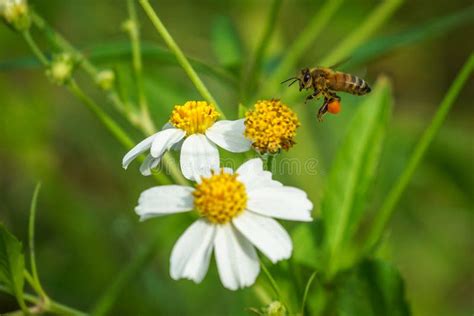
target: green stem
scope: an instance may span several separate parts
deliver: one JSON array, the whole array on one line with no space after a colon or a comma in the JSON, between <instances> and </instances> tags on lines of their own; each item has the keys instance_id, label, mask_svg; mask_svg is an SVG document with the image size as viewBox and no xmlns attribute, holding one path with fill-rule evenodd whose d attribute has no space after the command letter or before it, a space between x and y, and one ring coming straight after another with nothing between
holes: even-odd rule
<instances>
[{"instance_id":1,"label":"green stem","mask_svg":"<svg viewBox=\"0 0 474 316\"><path fill-rule=\"evenodd\" d=\"M73 47L62 35L57 32L42 19L36 12L32 11L31 15L33 23L46 37L49 42L58 49L74 56L80 61L79 65L85 72L91 76L95 82L99 70L78 50ZM111 89L107 94L108 98L117 111L123 115L135 126L140 127L140 121L135 119L133 115L128 111L128 107L122 101L115 89Z\"/></svg>"},{"instance_id":2,"label":"green stem","mask_svg":"<svg viewBox=\"0 0 474 316\"><path fill-rule=\"evenodd\" d=\"M35 223L37 204L38 197L41 186L39 182L35 188L33 196L30 207L29 225L28 234L29 239L30 261L32 273L32 279L35 284L38 293L42 296L45 301L49 300L48 296L42 287L37 270L35 251Z\"/></svg>"},{"instance_id":3,"label":"green stem","mask_svg":"<svg viewBox=\"0 0 474 316\"><path fill-rule=\"evenodd\" d=\"M31 34L29 30L27 30L21 33L24 39L34 54L43 65L44 66L48 66L49 62L47 58L42 52L41 50L31 36Z\"/></svg>"},{"instance_id":4,"label":"green stem","mask_svg":"<svg viewBox=\"0 0 474 316\"><path fill-rule=\"evenodd\" d=\"M45 310L43 311L54 313L61 315L76 316L87 316L87 314L83 312L52 300L51 299L49 307L44 306ZM41 306L42 302L42 299L35 296L31 294L25 293L24 292L23 296L25 300L36 305ZM8 294L13 295L11 291L6 287L0 284L0 291Z\"/></svg>"},{"instance_id":5,"label":"green stem","mask_svg":"<svg viewBox=\"0 0 474 316\"><path fill-rule=\"evenodd\" d=\"M339 62L347 58L355 49L375 32L396 10L403 2L403 0L387 0L380 3L357 29L348 36L333 50L321 61L320 65L326 66L330 66Z\"/></svg>"},{"instance_id":6,"label":"green stem","mask_svg":"<svg viewBox=\"0 0 474 316\"><path fill-rule=\"evenodd\" d=\"M264 160L265 164L265 170L272 172L273 170L273 164L275 157L275 155L271 154L267 154L267 155Z\"/></svg>"},{"instance_id":7,"label":"green stem","mask_svg":"<svg viewBox=\"0 0 474 316\"><path fill-rule=\"evenodd\" d=\"M328 23L344 1L345 0L327 0L323 6L315 13L308 24L293 43L287 50L287 54L278 66L262 89L262 94L266 96L270 95L284 78L295 71L295 65L303 54L306 53L317 37Z\"/></svg>"},{"instance_id":8,"label":"green stem","mask_svg":"<svg viewBox=\"0 0 474 316\"><path fill-rule=\"evenodd\" d=\"M315 278L318 272L314 271L309 278L305 288L303 297L302 301L301 310L301 316L304 316L305 308L308 294L311 287L312 283Z\"/></svg>"},{"instance_id":9,"label":"green stem","mask_svg":"<svg viewBox=\"0 0 474 316\"><path fill-rule=\"evenodd\" d=\"M127 4L129 15L129 26L127 29L130 37L132 50L132 65L134 70L137 92L138 90L138 96L141 115L142 123L148 131L153 131L156 129L150 117L150 115L144 87L143 72L142 60L141 51L139 22L138 21L134 3L135 0L127 0Z\"/></svg>"},{"instance_id":10,"label":"green stem","mask_svg":"<svg viewBox=\"0 0 474 316\"><path fill-rule=\"evenodd\" d=\"M256 49L255 56L253 60L250 65L248 73L247 78L244 82L243 100L246 102L246 98L249 96L250 92L253 88L260 74L264 54L273 33L275 29L275 25L279 11L281 6L282 0L273 0L271 6L264 28L263 34Z\"/></svg>"},{"instance_id":11,"label":"green stem","mask_svg":"<svg viewBox=\"0 0 474 316\"><path fill-rule=\"evenodd\" d=\"M365 249L367 252L372 250L379 240L393 213L397 204L410 181L415 171L422 159L432 141L442 125L454 102L470 76L474 69L474 54L471 54L449 89L432 120L430 124L423 134L415 148L405 168L394 186L390 191L381 208L373 222L368 233L365 244Z\"/></svg>"},{"instance_id":12,"label":"green stem","mask_svg":"<svg viewBox=\"0 0 474 316\"><path fill-rule=\"evenodd\" d=\"M261 259L260 261L260 265L264 273L268 279L272 288L273 289L278 300L281 301L282 295L281 297L281 292L278 286L278 285L268 269L266 267L262 261Z\"/></svg>"},{"instance_id":13,"label":"green stem","mask_svg":"<svg viewBox=\"0 0 474 316\"><path fill-rule=\"evenodd\" d=\"M207 88L197 74L184 54L171 36L166 28L163 24L150 4L148 0L139 0L140 4L154 26L157 31L161 36L170 50L170 51L174 53L179 63L203 98L210 103L214 104L216 108L220 113L222 119L225 119L225 116L218 104Z\"/></svg>"},{"instance_id":14,"label":"green stem","mask_svg":"<svg viewBox=\"0 0 474 316\"><path fill-rule=\"evenodd\" d=\"M66 86L72 94L73 94L85 104L89 109L106 127L119 141L123 145L128 148L131 148L134 144L133 142L120 126L105 112L90 98L86 95L82 89L78 86L74 79L71 79Z\"/></svg>"}]
</instances>

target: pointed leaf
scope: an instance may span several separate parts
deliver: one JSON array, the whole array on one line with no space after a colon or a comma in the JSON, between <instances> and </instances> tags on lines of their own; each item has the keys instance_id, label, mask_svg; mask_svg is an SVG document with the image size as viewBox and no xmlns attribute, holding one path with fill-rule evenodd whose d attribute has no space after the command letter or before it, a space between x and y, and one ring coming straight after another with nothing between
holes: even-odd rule
<instances>
[{"instance_id":1,"label":"pointed leaf","mask_svg":"<svg viewBox=\"0 0 474 316\"><path fill-rule=\"evenodd\" d=\"M392 103L389 84L386 78L382 78L377 82L373 91L360 106L348 129L346 136L336 156L333 161L321 207L325 233L325 243L329 252L328 257L330 267L335 273L341 262L337 263L333 261L342 261L338 256L343 253L342 249L344 244L357 226L362 214L367 208L367 202L369 189L374 178Z\"/></svg>"},{"instance_id":2,"label":"pointed leaf","mask_svg":"<svg viewBox=\"0 0 474 316\"><path fill-rule=\"evenodd\" d=\"M24 267L24 256L22 252L22 244L9 232L8 232L4 226L0 224L0 283L3 283L16 296L20 303L24 306L23 299L23 293L24 279L23 275Z\"/></svg>"}]
</instances>

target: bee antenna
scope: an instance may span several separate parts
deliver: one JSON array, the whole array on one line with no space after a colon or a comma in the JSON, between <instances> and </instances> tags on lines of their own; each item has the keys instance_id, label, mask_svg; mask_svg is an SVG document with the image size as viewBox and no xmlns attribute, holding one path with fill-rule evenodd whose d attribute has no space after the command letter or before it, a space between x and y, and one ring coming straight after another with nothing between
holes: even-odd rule
<instances>
[{"instance_id":1,"label":"bee antenna","mask_svg":"<svg viewBox=\"0 0 474 316\"><path fill-rule=\"evenodd\" d=\"M295 83L296 82L300 80L298 79L296 79L287 86L289 87Z\"/></svg>"},{"instance_id":2,"label":"bee antenna","mask_svg":"<svg viewBox=\"0 0 474 316\"><path fill-rule=\"evenodd\" d=\"M294 77L290 77L292 78L289 78L281 82L280 84L282 84L291 80L294 79L298 80L298 78Z\"/></svg>"}]
</instances>

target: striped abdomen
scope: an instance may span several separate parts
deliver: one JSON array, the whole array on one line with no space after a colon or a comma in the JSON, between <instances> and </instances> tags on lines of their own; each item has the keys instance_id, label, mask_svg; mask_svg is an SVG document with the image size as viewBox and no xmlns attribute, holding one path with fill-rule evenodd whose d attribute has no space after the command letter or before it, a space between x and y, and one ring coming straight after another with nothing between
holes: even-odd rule
<instances>
[{"instance_id":1,"label":"striped abdomen","mask_svg":"<svg viewBox=\"0 0 474 316\"><path fill-rule=\"evenodd\" d=\"M328 81L328 85L331 90L347 92L356 95L363 95L369 93L371 89L366 81L356 76L350 74L339 72L335 72Z\"/></svg>"}]
</instances>

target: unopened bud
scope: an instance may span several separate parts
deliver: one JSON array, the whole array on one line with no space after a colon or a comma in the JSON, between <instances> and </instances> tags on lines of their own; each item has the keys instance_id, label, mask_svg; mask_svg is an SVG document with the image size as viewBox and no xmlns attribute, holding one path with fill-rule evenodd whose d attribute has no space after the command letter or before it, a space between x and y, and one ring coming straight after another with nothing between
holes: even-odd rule
<instances>
[{"instance_id":1,"label":"unopened bud","mask_svg":"<svg viewBox=\"0 0 474 316\"><path fill-rule=\"evenodd\" d=\"M115 73L111 70L107 69L99 72L96 76L96 82L99 87L103 90L106 91L111 90L113 86L115 81Z\"/></svg>"},{"instance_id":2,"label":"unopened bud","mask_svg":"<svg viewBox=\"0 0 474 316\"><path fill-rule=\"evenodd\" d=\"M55 56L49 68L46 73L49 78L55 83L59 85L63 85L65 83L71 78L74 68L74 62L72 56L68 54L62 54Z\"/></svg>"},{"instance_id":3,"label":"unopened bud","mask_svg":"<svg viewBox=\"0 0 474 316\"><path fill-rule=\"evenodd\" d=\"M28 4L26 0L0 0L0 15L6 22L14 28L19 31L23 31L28 29L31 24L31 20L29 14Z\"/></svg>"},{"instance_id":4,"label":"unopened bud","mask_svg":"<svg viewBox=\"0 0 474 316\"><path fill-rule=\"evenodd\" d=\"M281 302L277 301L274 301L272 302L264 308L264 315L267 316L287 316L288 314L286 308Z\"/></svg>"}]
</instances>

